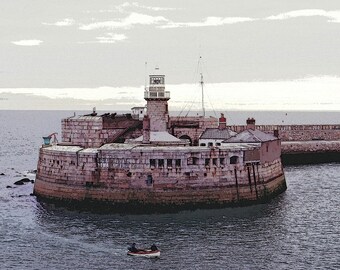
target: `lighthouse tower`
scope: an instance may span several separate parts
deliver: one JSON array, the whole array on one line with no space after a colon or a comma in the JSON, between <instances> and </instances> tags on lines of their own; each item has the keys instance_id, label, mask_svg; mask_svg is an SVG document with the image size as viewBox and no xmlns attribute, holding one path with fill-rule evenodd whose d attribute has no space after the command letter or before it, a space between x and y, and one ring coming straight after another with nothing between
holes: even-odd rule
<instances>
[{"instance_id":1,"label":"lighthouse tower","mask_svg":"<svg viewBox=\"0 0 340 270\"><path fill-rule=\"evenodd\" d=\"M151 132L166 132L168 127L169 118L168 107L168 101L170 98L170 92L165 90L165 75L149 75L149 86L145 90L144 94L144 98L147 102L147 116L150 122L149 127Z\"/></svg>"},{"instance_id":2,"label":"lighthouse tower","mask_svg":"<svg viewBox=\"0 0 340 270\"><path fill-rule=\"evenodd\" d=\"M170 92L165 90L165 75L149 75L149 86L145 88L144 98L147 102L147 113L144 117L143 122L143 135L133 140L136 142L141 142L144 144L171 145L186 145L186 142L182 141L174 136L168 133L169 114L168 111L168 101L170 98Z\"/></svg>"}]
</instances>

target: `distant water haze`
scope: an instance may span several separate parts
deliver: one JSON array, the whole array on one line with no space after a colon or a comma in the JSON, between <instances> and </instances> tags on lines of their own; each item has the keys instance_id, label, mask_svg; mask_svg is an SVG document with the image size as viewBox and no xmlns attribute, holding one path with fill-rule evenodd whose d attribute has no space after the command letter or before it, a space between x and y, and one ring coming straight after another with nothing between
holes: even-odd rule
<instances>
[{"instance_id":1,"label":"distant water haze","mask_svg":"<svg viewBox=\"0 0 340 270\"><path fill-rule=\"evenodd\" d=\"M315 77L289 81L281 81L263 82L259 81L249 82L207 83L204 87L204 107L208 110L216 111L239 110L296 110L319 111L340 111L340 78L332 77ZM146 103L143 97L144 86L136 87L111 87L107 86L95 88L64 88L60 89L50 88L0 88L0 101L1 109L24 109L28 110L35 109L87 110L95 107L99 110L129 110L134 106L144 106ZM170 84L166 86L166 90L171 92L171 98L169 102L169 109L173 111L180 111L186 112L201 110L202 106L202 92L199 84Z\"/></svg>"}]
</instances>

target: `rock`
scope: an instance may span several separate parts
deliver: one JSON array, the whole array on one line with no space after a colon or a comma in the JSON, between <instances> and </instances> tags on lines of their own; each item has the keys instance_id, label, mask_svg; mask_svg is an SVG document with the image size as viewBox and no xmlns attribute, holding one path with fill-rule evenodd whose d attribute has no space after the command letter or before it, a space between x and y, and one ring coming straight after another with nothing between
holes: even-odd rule
<instances>
[{"instance_id":1,"label":"rock","mask_svg":"<svg viewBox=\"0 0 340 270\"><path fill-rule=\"evenodd\" d=\"M22 178L22 179L15 182L14 184L17 185L25 185L23 184L27 183L32 181L28 178Z\"/></svg>"},{"instance_id":2,"label":"rock","mask_svg":"<svg viewBox=\"0 0 340 270\"><path fill-rule=\"evenodd\" d=\"M31 182L32 181L28 178L24 178L19 181L21 181L27 183L27 182Z\"/></svg>"},{"instance_id":3,"label":"rock","mask_svg":"<svg viewBox=\"0 0 340 270\"><path fill-rule=\"evenodd\" d=\"M24 185L24 182L21 180L19 180L13 183L16 185Z\"/></svg>"},{"instance_id":4,"label":"rock","mask_svg":"<svg viewBox=\"0 0 340 270\"><path fill-rule=\"evenodd\" d=\"M2 176L6 175L4 173L0 173L1 177Z\"/></svg>"}]
</instances>

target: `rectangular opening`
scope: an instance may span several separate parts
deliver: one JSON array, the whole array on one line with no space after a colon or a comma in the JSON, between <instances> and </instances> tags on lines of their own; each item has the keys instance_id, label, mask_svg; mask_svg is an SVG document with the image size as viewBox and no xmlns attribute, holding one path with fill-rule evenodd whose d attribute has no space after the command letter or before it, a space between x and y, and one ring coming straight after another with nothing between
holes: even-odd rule
<instances>
[{"instance_id":1,"label":"rectangular opening","mask_svg":"<svg viewBox=\"0 0 340 270\"><path fill-rule=\"evenodd\" d=\"M167 166L168 168L172 168L173 167L173 163L172 165L173 161L172 159L167 159Z\"/></svg>"},{"instance_id":2,"label":"rectangular opening","mask_svg":"<svg viewBox=\"0 0 340 270\"><path fill-rule=\"evenodd\" d=\"M212 161L214 166L217 166L217 158L213 158Z\"/></svg>"}]
</instances>

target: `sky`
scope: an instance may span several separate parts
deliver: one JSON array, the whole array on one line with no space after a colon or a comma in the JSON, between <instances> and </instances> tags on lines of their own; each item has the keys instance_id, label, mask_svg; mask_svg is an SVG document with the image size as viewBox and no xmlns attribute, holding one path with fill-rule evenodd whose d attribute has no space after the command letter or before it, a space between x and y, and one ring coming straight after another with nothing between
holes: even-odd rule
<instances>
[{"instance_id":1,"label":"sky","mask_svg":"<svg viewBox=\"0 0 340 270\"><path fill-rule=\"evenodd\" d=\"M144 105L143 94L146 75L153 73L156 66L166 77L166 89L171 92L170 110L200 110L201 104L200 73L203 73L205 85L205 108L217 110L340 110L340 0L216 0L212 1L194 0L151 1L63 0L12 0L0 2L0 109L53 109L90 110L94 107L100 110L116 111Z\"/></svg>"}]
</instances>

